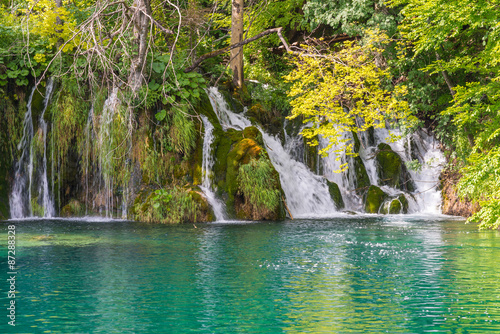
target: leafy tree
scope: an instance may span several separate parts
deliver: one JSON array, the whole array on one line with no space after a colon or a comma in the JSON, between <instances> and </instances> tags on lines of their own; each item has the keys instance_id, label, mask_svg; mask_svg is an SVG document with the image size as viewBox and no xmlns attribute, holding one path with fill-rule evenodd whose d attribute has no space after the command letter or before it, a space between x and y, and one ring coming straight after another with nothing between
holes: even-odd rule
<instances>
[{"instance_id":1,"label":"leafy tree","mask_svg":"<svg viewBox=\"0 0 500 334\"><path fill-rule=\"evenodd\" d=\"M500 30L498 9L500 1L481 2L469 0L435 1L407 0L394 0L390 4L402 6L402 13L405 17L400 27L401 34L407 41L416 58L426 53L434 54L434 59L422 70L442 77L446 84L452 97L450 105L441 112L440 118L452 122L452 147L458 150L458 156L464 157L466 165L462 170L463 177L458 186L460 194L480 203L483 208L468 221L482 221L481 227L498 227L498 213L500 209L500 202L497 190L500 182L500 176L490 168L499 164L498 148L500 144L500 111L499 88Z\"/></svg>"},{"instance_id":2,"label":"leafy tree","mask_svg":"<svg viewBox=\"0 0 500 334\"><path fill-rule=\"evenodd\" d=\"M407 118L407 103L399 97L405 93L400 87L395 87L392 92L384 88L384 81L389 79L389 70L377 66L382 50L381 46L387 42L387 36L378 32L372 32L364 43L348 42L343 43L337 52L323 55L318 53L303 54L294 60L297 69L284 78L293 83L290 93L292 110L290 118L302 117L305 123L312 122L313 126L305 128L302 132L305 138L309 139L311 145L318 145L317 136L321 135L329 139L329 145L320 152L326 154L334 145L339 146L338 153L345 150L348 155L355 155L352 143L342 139L342 134L349 131L358 132L366 131L371 127L385 127L386 121L405 120L410 121L414 118Z\"/></svg>"},{"instance_id":3,"label":"leafy tree","mask_svg":"<svg viewBox=\"0 0 500 334\"><path fill-rule=\"evenodd\" d=\"M322 24L332 27L336 33L342 33L351 36L361 36L366 29L378 29L383 30L391 35L396 33L397 25L397 10L386 8L384 0L343 0L339 1L327 0L308 0L304 6L304 17L311 25L314 28Z\"/></svg>"}]
</instances>

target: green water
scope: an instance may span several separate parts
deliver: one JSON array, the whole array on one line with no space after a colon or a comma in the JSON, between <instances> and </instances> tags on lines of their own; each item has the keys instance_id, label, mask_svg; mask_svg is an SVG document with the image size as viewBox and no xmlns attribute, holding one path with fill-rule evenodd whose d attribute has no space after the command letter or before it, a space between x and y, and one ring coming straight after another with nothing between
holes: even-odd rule
<instances>
[{"instance_id":1,"label":"green water","mask_svg":"<svg viewBox=\"0 0 500 334\"><path fill-rule=\"evenodd\" d=\"M465 333L500 332L500 234L495 231L479 231L461 221L396 216L387 218L341 219L237 224L205 224L177 226L157 226L131 222L100 222L67 220L2 222L1 267L6 277L7 224L16 224L18 274L16 279L17 289L16 328L7 325L7 283L2 279L2 312L0 333L341 333Z\"/></svg>"}]
</instances>

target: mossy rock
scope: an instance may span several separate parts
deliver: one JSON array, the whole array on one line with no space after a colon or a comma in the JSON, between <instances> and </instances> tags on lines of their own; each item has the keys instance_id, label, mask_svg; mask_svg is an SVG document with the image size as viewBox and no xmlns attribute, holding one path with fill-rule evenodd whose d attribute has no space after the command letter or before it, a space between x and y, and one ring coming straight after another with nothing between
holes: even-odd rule
<instances>
[{"instance_id":1,"label":"mossy rock","mask_svg":"<svg viewBox=\"0 0 500 334\"><path fill-rule=\"evenodd\" d=\"M360 148L361 144L358 136L356 132L351 131L352 137L353 137L354 145L354 151L355 153L359 153Z\"/></svg>"},{"instance_id":2,"label":"mossy rock","mask_svg":"<svg viewBox=\"0 0 500 334\"><path fill-rule=\"evenodd\" d=\"M389 208L389 214L398 214L402 213L402 206L401 202L397 199L395 199L391 201Z\"/></svg>"},{"instance_id":3,"label":"mossy rock","mask_svg":"<svg viewBox=\"0 0 500 334\"><path fill-rule=\"evenodd\" d=\"M353 166L355 174L355 178L354 182L356 189L356 193L359 195L364 195L367 191L367 190L370 186L370 182L369 177L367 173L366 168L362 160L359 156L353 158Z\"/></svg>"},{"instance_id":4,"label":"mossy rock","mask_svg":"<svg viewBox=\"0 0 500 334\"><path fill-rule=\"evenodd\" d=\"M8 179L8 167L6 166L6 162L11 160L6 157L7 153L0 149L0 220L8 220L10 213L9 201L9 197L10 189Z\"/></svg>"},{"instance_id":5,"label":"mossy rock","mask_svg":"<svg viewBox=\"0 0 500 334\"><path fill-rule=\"evenodd\" d=\"M401 194L398 198L398 199L401 204L401 209L402 207L401 213L405 214L408 213L409 205L408 201L405 195L403 194Z\"/></svg>"},{"instance_id":6,"label":"mossy rock","mask_svg":"<svg viewBox=\"0 0 500 334\"><path fill-rule=\"evenodd\" d=\"M404 194L400 194L397 198L393 198L383 203L383 204L379 210L380 213L385 214L406 214L408 211L408 202Z\"/></svg>"},{"instance_id":7,"label":"mossy rock","mask_svg":"<svg viewBox=\"0 0 500 334\"><path fill-rule=\"evenodd\" d=\"M60 216L63 217L80 217L85 215L85 205L84 205L79 201L75 199L73 199L61 209Z\"/></svg>"},{"instance_id":8,"label":"mossy rock","mask_svg":"<svg viewBox=\"0 0 500 334\"><path fill-rule=\"evenodd\" d=\"M202 183L202 174L203 152L203 135L198 134L196 139L196 143L195 147L194 154L192 154L189 162L191 167L190 172L191 177L193 185L198 185ZM203 126L201 121L198 121L195 123L197 128L204 131ZM202 131L197 133L203 133Z\"/></svg>"},{"instance_id":9,"label":"mossy rock","mask_svg":"<svg viewBox=\"0 0 500 334\"><path fill-rule=\"evenodd\" d=\"M341 193L341 192L337 184L328 180L326 180L331 198L335 204L337 210L343 209L345 206Z\"/></svg>"},{"instance_id":10,"label":"mossy rock","mask_svg":"<svg viewBox=\"0 0 500 334\"><path fill-rule=\"evenodd\" d=\"M253 139L259 143L259 144L263 145L263 142L262 135L258 128L254 126L251 126L244 129L242 134L243 136L243 138L248 138Z\"/></svg>"},{"instance_id":11,"label":"mossy rock","mask_svg":"<svg viewBox=\"0 0 500 334\"><path fill-rule=\"evenodd\" d=\"M315 173L317 172L319 162L318 147L317 145L313 146L307 143L313 141L317 141L317 135L313 138L309 139L303 138L304 146L305 150L304 151L304 157L305 163L309 168L309 169ZM321 174L321 170L320 173L318 174Z\"/></svg>"},{"instance_id":12,"label":"mossy rock","mask_svg":"<svg viewBox=\"0 0 500 334\"><path fill-rule=\"evenodd\" d=\"M368 146L374 146L375 144L374 126L370 126L367 130Z\"/></svg>"},{"instance_id":13,"label":"mossy rock","mask_svg":"<svg viewBox=\"0 0 500 334\"><path fill-rule=\"evenodd\" d=\"M365 204L365 212L370 213L378 213L381 206L384 202L388 195L384 192L378 187L374 185L371 185L368 190L366 197Z\"/></svg>"},{"instance_id":14,"label":"mossy rock","mask_svg":"<svg viewBox=\"0 0 500 334\"><path fill-rule=\"evenodd\" d=\"M263 151L261 146L254 140L249 138L244 138L233 147L227 156L226 185L225 189L229 197L227 204L228 207L234 207L234 198L238 188L237 181L237 177L240 164L246 164L253 158L257 158L259 154Z\"/></svg>"},{"instance_id":15,"label":"mossy rock","mask_svg":"<svg viewBox=\"0 0 500 334\"><path fill-rule=\"evenodd\" d=\"M379 150L376 156L376 160L379 168L377 170L380 181L380 184L407 191L413 191L414 187L409 174L400 156L395 152L391 148L388 144L382 143L377 146Z\"/></svg>"}]
</instances>

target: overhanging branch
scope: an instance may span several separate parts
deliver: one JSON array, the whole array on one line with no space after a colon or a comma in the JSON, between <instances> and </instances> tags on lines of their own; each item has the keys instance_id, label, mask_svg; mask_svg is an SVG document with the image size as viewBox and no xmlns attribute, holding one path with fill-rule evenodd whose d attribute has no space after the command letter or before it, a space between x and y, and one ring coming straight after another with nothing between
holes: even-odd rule
<instances>
[{"instance_id":1,"label":"overhanging branch","mask_svg":"<svg viewBox=\"0 0 500 334\"><path fill-rule=\"evenodd\" d=\"M194 61L193 64L184 70L185 73L190 72L197 68L201 63L207 59L215 57L220 55L235 48L243 46L263 37L275 33L277 33L282 43L284 44L287 51L292 52L289 47L288 44L283 37L281 33L282 27L277 27L279 28L274 28L266 30L261 33L254 36L238 43L236 43L221 49L207 53L201 56Z\"/></svg>"}]
</instances>

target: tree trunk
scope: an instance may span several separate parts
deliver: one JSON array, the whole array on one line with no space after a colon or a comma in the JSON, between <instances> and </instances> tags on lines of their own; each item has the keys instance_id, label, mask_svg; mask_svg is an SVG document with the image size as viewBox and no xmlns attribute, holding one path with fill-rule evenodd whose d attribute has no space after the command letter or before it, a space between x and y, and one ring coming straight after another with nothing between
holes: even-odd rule
<instances>
[{"instance_id":1,"label":"tree trunk","mask_svg":"<svg viewBox=\"0 0 500 334\"><path fill-rule=\"evenodd\" d=\"M232 17L231 40L231 44L235 44L240 43L243 39L243 16L244 0L232 0ZM243 47L238 47L231 50L231 54L230 67L233 72L233 85L238 88L243 86L244 79L243 72Z\"/></svg>"},{"instance_id":2,"label":"tree trunk","mask_svg":"<svg viewBox=\"0 0 500 334\"><path fill-rule=\"evenodd\" d=\"M136 9L133 19L134 21L134 35L137 46L137 54L132 61L131 68L130 78L129 82L131 90L134 95L137 93L145 79L143 73L146 57L148 45L148 35L150 24L151 11L150 9L149 0L135 0L133 5Z\"/></svg>"}]
</instances>

